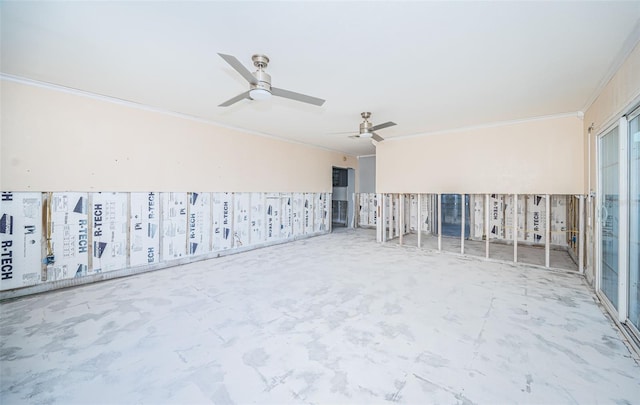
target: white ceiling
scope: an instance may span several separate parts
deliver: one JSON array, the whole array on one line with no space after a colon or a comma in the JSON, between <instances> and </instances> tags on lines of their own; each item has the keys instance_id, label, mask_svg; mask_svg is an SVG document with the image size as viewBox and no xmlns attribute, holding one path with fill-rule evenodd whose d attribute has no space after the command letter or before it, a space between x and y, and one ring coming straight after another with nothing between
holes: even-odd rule
<instances>
[{"instance_id":1,"label":"white ceiling","mask_svg":"<svg viewBox=\"0 0 640 405\"><path fill-rule=\"evenodd\" d=\"M399 125L379 131L386 138L443 131L458 128L574 112L583 110L640 37L640 1L510 2L165 2L1 2L1 73L60 85L196 117L234 127L360 155L376 153L371 141L330 133L357 130L361 111L371 111L373 124L394 121ZM276 97L262 103L245 100L224 109L217 105L248 89L248 83L216 53L232 54L252 70L251 54L264 53L272 60L267 69L274 86L327 99L322 108Z\"/></svg>"}]
</instances>

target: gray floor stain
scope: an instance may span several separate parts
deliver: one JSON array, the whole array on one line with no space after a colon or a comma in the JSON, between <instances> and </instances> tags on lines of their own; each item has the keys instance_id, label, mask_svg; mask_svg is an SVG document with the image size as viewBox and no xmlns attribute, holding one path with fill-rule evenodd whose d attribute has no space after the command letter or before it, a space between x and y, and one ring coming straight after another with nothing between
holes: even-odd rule
<instances>
[{"instance_id":1,"label":"gray floor stain","mask_svg":"<svg viewBox=\"0 0 640 405\"><path fill-rule=\"evenodd\" d=\"M323 344L314 341L307 344L306 347L308 351L308 356L310 360L317 361L323 361L327 360L329 355L328 353L327 346Z\"/></svg>"},{"instance_id":2,"label":"gray floor stain","mask_svg":"<svg viewBox=\"0 0 640 405\"><path fill-rule=\"evenodd\" d=\"M384 308L384 312L382 312L386 315L393 315L402 313L402 308L399 304L395 303L392 303L394 304L386 302Z\"/></svg>"},{"instance_id":3,"label":"gray floor stain","mask_svg":"<svg viewBox=\"0 0 640 405\"><path fill-rule=\"evenodd\" d=\"M435 353L428 352L424 352L419 354L419 355L415 360L416 362L420 362L428 364L430 366L438 368L446 367L450 364L450 360L447 359Z\"/></svg>"},{"instance_id":4,"label":"gray floor stain","mask_svg":"<svg viewBox=\"0 0 640 405\"><path fill-rule=\"evenodd\" d=\"M242 358L244 363L249 366L256 367L261 367L265 365L269 357L263 348L258 348L245 353Z\"/></svg>"},{"instance_id":5,"label":"gray floor stain","mask_svg":"<svg viewBox=\"0 0 640 405\"><path fill-rule=\"evenodd\" d=\"M348 389L348 382L347 373L340 371L336 371L334 375L331 379L331 391L340 393L344 395L349 396Z\"/></svg>"},{"instance_id":6,"label":"gray floor stain","mask_svg":"<svg viewBox=\"0 0 640 405\"><path fill-rule=\"evenodd\" d=\"M394 383L396 390L394 393L385 395L385 399L388 401L394 402L398 402L401 398L401 392L402 390L405 386L407 382L406 380L396 380Z\"/></svg>"},{"instance_id":7,"label":"gray floor stain","mask_svg":"<svg viewBox=\"0 0 640 405\"><path fill-rule=\"evenodd\" d=\"M575 353L570 349L557 343L550 340L546 339L542 336L538 334L534 334L535 337L545 345L553 349L564 354L574 362L580 364L587 364L587 362L580 356Z\"/></svg>"},{"instance_id":8,"label":"gray floor stain","mask_svg":"<svg viewBox=\"0 0 640 405\"><path fill-rule=\"evenodd\" d=\"M430 381L425 378L418 375L414 373L414 377L420 381L422 389L426 392L431 393L435 392L435 391L443 389L441 386Z\"/></svg>"}]
</instances>

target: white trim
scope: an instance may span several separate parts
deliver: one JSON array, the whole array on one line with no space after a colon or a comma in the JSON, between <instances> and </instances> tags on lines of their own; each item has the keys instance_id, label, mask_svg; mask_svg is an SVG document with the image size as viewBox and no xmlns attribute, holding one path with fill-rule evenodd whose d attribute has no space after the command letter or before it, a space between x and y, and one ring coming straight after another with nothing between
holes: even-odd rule
<instances>
[{"instance_id":1,"label":"white trim","mask_svg":"<svg viewBox=\"0 0 640 405\"><path fill-rule=\"evenodd\" d=\"M417 244L418 248L422 248L422 194L419 193L417 196L417 203L418 207L417 218L417 225L418 239Z\"/></svg>"},{"instance_id":2,"label":"white trim","mask_svg":"<svg viewBox=\"0 0 640 405\"><path fill-rule=\"evenodd\" d=\"M485 193L485 207L484 218L485 224L484 222L485 230L485 258L488 259L490 254L489 248L490 240L490 212L489 214L490 206L490 195Z\"/></svg>"},{"instance_id":3,"label":"white trim","mask_svg":"<svg viewBox=\"0 0 640 405\"><path fill-rule=\"evenodd\" d=\"M619 217L618 270L618 318L620 322L624 322L628 317L628 301L629 258L628 254L629 238L629 200L628 185L629 187L628 146L629 139L628 132L628 122L626 116L622 116L619 121L619 132L618 136L619 144L619 197L618 201Z\"/></svg>"},{"instance_id":4,"label":"white trim","mask_svg":"<svg viewBox=\"0 0 640 405\"><path fill-rule=\"evenodd\" d=\"M196 122L207 124L243 133L272 139L285 142L347 155L353 157L357 156L338 150L274 135L242 128L195 116L148 105L127 100L59 85L25 78L4 73L0 73L0 80L4 80L29 86L37 87L105 102L132 108L144 111L152 112Z\"/></svg>"},{"instance_id":5,"label":"white trim","mask_svg":"<svg viewBox=\"0 0 640 405\"><path fill-rule=\"evenodd\" d=\"M464 254L464 243L465 237L466 207L466 194L461 194L462 198L462 202L461 206L462 206L461 228L461 254Z\"/></svg>"},{"instance_id":6,"label":"white trim","mask_svg":"<svg viewBox=\"0 0 640 405\"><path fill-rule=\"evenodd\" d=\"M514 263L518 263L518 254L517 250L518 246L518 194L513 194L513 251L513 259Z\"/></svg>"},{"instance_id":7,"label":"white trim","mask_svg":"<svg viewBox=\"0 0 640 405\"><path fill-rule=\"evenodd\" d=\"M584 219L585 207L585 197L582 195L578 196L579 200L579 227L578 231L579 233L578 252L578 256L579 272L584 275L584 260L585 254L584 250L585 244L585 223Z\"/></svg>"},{"instance_id":8,"label":"white trim","mask_svg":"<svg viewBox=\"0 0 640 405\"><path fill-rule=\"evenodd\" d=\"M551 224L551 205L550 203L551 195L547 194L545 196L545 267L550 268L550 248L551 230L550 232Z\"/></svg>"},{"instance_id":9,"label":"white trim","mask_svg":"<svg viewBox=\"0 0 640 405\"><path fill-rule=\"evenodd\" d=\"M404 207L405 202L404 199L405 195L400 193L399 198L399 219L398 223L401 228L399 234L399 245L402 246L403 244L403 239L405 228L405 214L404 210L405 206Z\"/></svg>"},{"instance_id":10,"label":"white trim","mask_svg":"<svg viewBox=\"0 0 640 405\"><path fill-rule=\"evenodd\" d=\"M438 199L437 203L438 215L438 251L441 252L442 250L442 194L438 193L440 194L437 194Z\"/></svg>"},{"instance_id":11,"label":"white trim","mask_svg":"<svg viewBox=\"0 0 640 405\"><path fill-rule=\"evenodd\" d=\"M447 134L480 129L499 127L524 123L547 120L570 117L576 117L582 119L583 111L576 111L575 112L561 113L513 120L501 121L495 122L456 128L436 131L419 133L385 138L385 142L405 139L410 138L427 136Z\"/></svg>"}]
</instances>

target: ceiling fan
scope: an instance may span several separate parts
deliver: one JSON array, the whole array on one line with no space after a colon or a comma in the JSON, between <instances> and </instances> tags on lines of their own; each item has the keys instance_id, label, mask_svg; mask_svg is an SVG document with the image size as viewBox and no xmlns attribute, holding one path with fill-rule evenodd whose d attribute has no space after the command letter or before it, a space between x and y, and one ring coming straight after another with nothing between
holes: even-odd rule
<instances>
[{"instance_id":1,"label":"ceiling fan","mask_svg":"<svg viewBox=\"0 0 640 405\"><path fill-rule=\"evenodd\" d=\"M371 112L362 112L361 116L364 120L360 125L358 134L349 137L356 138L371 138L378 142L385 140L381 137L375 131L397 125L396 123L392 122L387 122L373 126L373 124L368 120L371 116Z\"/></svg>"},{"instance_id":2,"label":"ceiling fan","mask_svg":"<svg viewBox=\"0 0 640 405\"><path fill-rule=\"evenodd\" d=\"M269 58L264 55L252 55L253 64L258 70L252 73L236 58L233 56L219 53L217 54L221 57L248 81L250 85L250 90L240 94L230 99L219 105L221 107L227 107L243 99L256 100L263 100L268 99L272 95L286 98L319 106L323 105L325 100L271 86L271 76L264 71L269 62Z\"/></svg>"}]
</instances>

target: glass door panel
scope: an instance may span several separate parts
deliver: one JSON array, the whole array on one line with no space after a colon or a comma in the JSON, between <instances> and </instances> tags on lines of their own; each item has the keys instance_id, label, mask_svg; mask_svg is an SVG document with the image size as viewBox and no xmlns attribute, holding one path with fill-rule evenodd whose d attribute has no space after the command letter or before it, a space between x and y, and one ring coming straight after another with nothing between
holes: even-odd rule
<instances>
[{"instance_id":1,"label":"glass door panel","mask_svg":"<svg viewBox=\"0 0 640 405\"><path fill-rule=\"evenodd\" d=\"M640 116L636 116L629 123L629 235L629 319L636 329L640 330Z\"/></svg>"},{"instance_id":2,"label":"glass door panel","mask_svg":"<svg viewBox=\"0 0 640 405\"><path fill-rule=\"evenodd\" d=\"M600 182L599 187L601 208L600 235L601 246L600 255L600 288L613 306L618 310L618 279L619 211L619 143L618 126L600 138L599 144L599 174Z\"/></svg>"}]
</instances>

